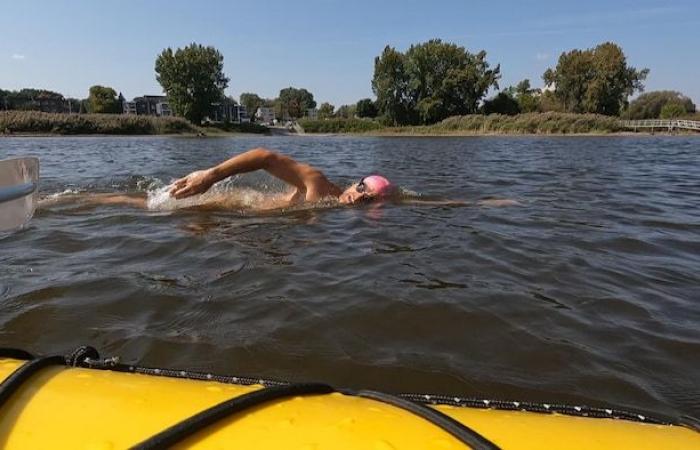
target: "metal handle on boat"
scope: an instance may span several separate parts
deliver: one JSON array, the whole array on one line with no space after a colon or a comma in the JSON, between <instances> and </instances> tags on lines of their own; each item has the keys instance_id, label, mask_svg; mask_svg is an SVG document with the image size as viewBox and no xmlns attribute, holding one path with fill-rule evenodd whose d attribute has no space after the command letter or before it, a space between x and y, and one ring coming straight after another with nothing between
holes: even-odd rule
<instances>
[{"instance_id":1,"label":"metal handle on boat","mask_svg":"<svg viewBox=\"0 0 700 450\"><path fill-rule=\"evenodd\" d=\"M30 220L34 213L38 199L39 173L39 159L32 157L26 157L4 160L0 160L0 231L5 231L23 227Z\"/></svg>"},{"instance_id":2,"label":"metal handle on boat","mask_svg":"<svg viewBox=\"0 0 700 450\"><path fill-rule=\"evenodd\" d=\"M7 187L0 187L0 203L11 201L26 196L35 192L38 187L37 183L33 182Z\"/></svg>"}]
</instances>

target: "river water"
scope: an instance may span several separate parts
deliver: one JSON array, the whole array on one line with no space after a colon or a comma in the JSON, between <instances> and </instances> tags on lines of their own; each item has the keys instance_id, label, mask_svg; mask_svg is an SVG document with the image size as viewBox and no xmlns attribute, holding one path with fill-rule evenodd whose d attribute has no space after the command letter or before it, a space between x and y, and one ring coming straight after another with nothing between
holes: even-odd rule
<instances>
[{"instance_id":1,"label":"river water","mask_svg":"<svg viewBox=\"0 0 700 450\"><path fill-rule=\"evenodd\" d=\"M700 139L694 137L442 138L258 137L220 138L0 138L0 158L33 154L42 160L42 195L70 199L69 192L153 192L175 178L261 144L317 166L341 185L376 171L424 197L474 201L493 198L518 200L522 206L499 207L390 204L256 213L248 209L152 211L117 205L93 207L67 200L41 207L26 230L0 236L0 344L42 353L63 352L87 343L128 363L295 380L319 380L342 386L374 388L394 392L430 392L491 398L609 405L653 411L659 414L700 416ZM267 192L279 191L280 185L262 173L232 179L227 185Z\"/></svg>"}]
</instances>

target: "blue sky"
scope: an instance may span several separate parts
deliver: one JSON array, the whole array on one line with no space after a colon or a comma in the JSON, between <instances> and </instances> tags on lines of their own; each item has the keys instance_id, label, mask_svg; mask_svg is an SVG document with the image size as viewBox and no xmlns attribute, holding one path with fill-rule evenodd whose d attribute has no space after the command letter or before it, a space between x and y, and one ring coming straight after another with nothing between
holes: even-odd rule
<instances>
[{"instance_id":1,"label":"blue sky","mask_svg":"<svg viewBox=\"0 0 700 450\"><path fill-rule=\"evenodd\" d=\"M555 65L559 53L575 48L588 48L608 40L621 44L632 66L652 69L646 84L647 90L672 89L684 92L700 105L700 0L691 0L485 1L348 0L274 1L257 0L235 1L128 0L20 1L3 0L0 4L0 89L35 87L59 91L69 96L83 98L92 84L112 86L127 97L161 92L153 70L155 58L162 48L183 46L193 42L216 46L224 55L225 72L231 79L227 93L236 97L242 92L255 92L264 97L274 97L286 86L305 87L314 93L317 102L328 101L337 106L371 96L373 61L387 43L404 51L411 44L437 37L459 44L474 52L485 49L492 64L502 64L502 88L528 77L536 87L541 85L541 75L547 67Z\"/></svg>"}]
</instances>

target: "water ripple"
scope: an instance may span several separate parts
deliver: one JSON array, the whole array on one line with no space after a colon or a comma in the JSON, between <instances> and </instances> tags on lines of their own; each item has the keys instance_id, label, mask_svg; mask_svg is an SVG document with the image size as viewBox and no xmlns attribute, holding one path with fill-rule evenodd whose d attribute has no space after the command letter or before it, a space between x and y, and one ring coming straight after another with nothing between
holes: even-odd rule
<instances>
[{"instance_id":1,"label":"water ripple","mask_svg":"<svg viewBox=\"0 0 700 450\"><path fill-rule=\"evenodd\" d=\"M87 138L0 139L0 158L31 154L42 159L42 192L57 199L39 210L27 230L0 236L0 343L50 354L88 343L130 362L302 380L319 379L335 384L399 391L425 391L504 398L615 405L654 410L661 414L700 416L700 349L698 297L700 282L700 155L697 138L346 138L254 138L210 139L91 137ZM256 214L246 210L157 212L115 207L97 207L63 201L78 192L151 192L192 170L212 165L236 152L262 145L279 149L321 168L342 185L377 171L426 199L466 200L471 206L385 205L378 207L305 209L271 214ZM262 174L248 174L223 186L277 192L281 185ZM522 207L481 208L478 200L514 198Z\"/></svg>"}]
</instances>

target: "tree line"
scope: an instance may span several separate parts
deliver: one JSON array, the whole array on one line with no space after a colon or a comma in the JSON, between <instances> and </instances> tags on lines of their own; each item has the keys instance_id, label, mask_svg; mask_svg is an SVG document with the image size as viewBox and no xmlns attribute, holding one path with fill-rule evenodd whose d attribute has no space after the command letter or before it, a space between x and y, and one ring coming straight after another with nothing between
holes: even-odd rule
<instances>
[{"instance_id":1,"label":"tree line","mask_svg":"<svg viewBox=\"0 0 700 450\"><path fill-rule=\"evenodd\" d=\"M695 113L696 107L690 98L676 91L659 91L642 94L630 103L628 98L643 91L649 69L638 69L629 65L621 47L614 43L607 42L586 50L575 49L561 54L556 65L543 73L544 89L533 88L529 79L503 89L499 85L501 74L500 65L488 63L485 50L473 53L461 46L434 38L426 42L412 45L404 53L388 45L375 59L371 86L376 99L364 98L354 104L337 107L327 102L320 103L316 112L319 119L336 118L371 118L386 126L431 125L449 117L476 114L500 114L511 115L530 112L550 112L591 113L635 119L678 117ZM175 114L197 124L210 115L216 103L237 101L223 94L230 80L223 72L223 55L215 48L194 43L183 48L166 48L155 59L155 72ZM90 87L87 100L66 99L59 93L43 90L0 91L0 109L37 109L61 112L121 113L124 98L111 87L97 85ZM313 94L305 88L289 87L281 90L275 99L264 98L252 92L241 93L240 102L252 116L260 107L272 108L279 119L299 119L318 106ZM487 98L492 89L498 93Z\"/></svg>"},{"instance_id":2,"label":"tree line","mask_svg":"<svg viewBox=\"0 0 700 450\"><path fill-rule=\"evenodd\" d=\"M437 39L410 47L404 54L389 46L376 59L372 84L380 114L386 122L396 125L434 124L452 116L480 113L513 115L530 112L549 112L588 113L633 118L676 117L696 112L695 106L689 98L677 92L666 91L644 94L631 103L627 100L635 93L642 92L649 69L637 69L629 65L621 47L609 41L587 50L572 50L561 54L555 67L547 69L543 74L544 89L533 89L528 78L515 85L499 90L500 71L498 64L491 70L484 51L474 54L461 47ZM493 97L485 98L491 88L500 91Z\"/></svg>"},{"instance_id":3,"label":"tree line","mask_svg":"<svg viewBox=\"0 0 700 450\"><path fill-rule=\"evenodd\" d=\"M116 91L109 87L96 85L89 88L88 98L82 99L65 97L61 93L43 89L26 88L16 91L4 90L0 89L0 110L31 111L39 111L57 113L121 113L123 97L121 94L117 95Z\"/></svg>"},{"instance_id":4,"label":"tree line","mask_svg":"<svg viewBox=\"0 0 700 450\"><path fill-rule=\"evenodd\" d=\"M500 65L489 64L485 50L473 53L458 45L434 39L413 45L403 53L388 45L375 60L371 84L376 100L365 98L352 105L343 105L338 108L327 102L321 103L317 111L318 118L376 118L381 124L398 126L434 124L452 116L494 113L512 115L524 112L550 112L589 113L630 118L676 117L696 112L696 107L688 97L674 91L660 91L641 95L630 104L629 98L642 90L650 69L638 69L629 65L621 47L609 41L587 50L575 49L561 54L555 67L547 69L543 74L544 89L533 88L529 79L501 90L499 84L501 77ZM165 49L156 61L157 78L171 101L175 112L197 123L205 114L206 107L217 98L221 98L229 80L223 73L223 56L214 48L193 44L183 49ZM277 117L298 119L317 106L313 94L305 89L290 87L281 90L277 99L267 99L250 92L242 93L240 101L252 115L260 107L273 108ZM203 110L199 113L191 113L198 100ZM497 90L497 95L486 98L490 90Z\"/></svg>"}]
</instances>

